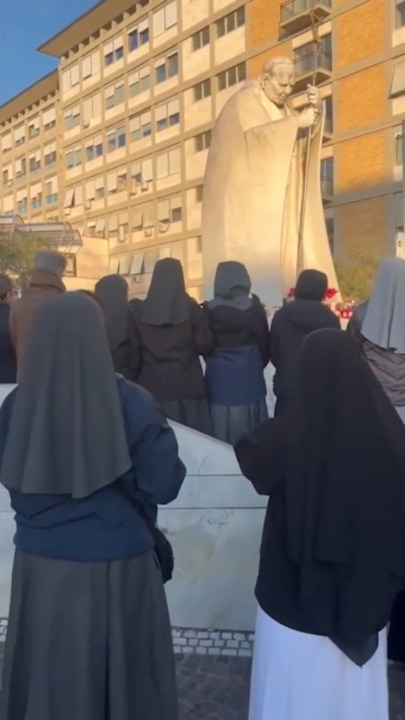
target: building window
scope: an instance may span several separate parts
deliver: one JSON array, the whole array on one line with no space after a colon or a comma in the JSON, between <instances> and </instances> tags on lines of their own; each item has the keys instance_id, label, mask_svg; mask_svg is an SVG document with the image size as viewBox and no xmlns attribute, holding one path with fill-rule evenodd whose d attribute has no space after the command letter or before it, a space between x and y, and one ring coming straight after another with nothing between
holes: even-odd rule
<instances>
[{"instance_id":1,"label":"building window","mask_svg":"<svg viewBox=\"0 0 405 720\"><path fill-rule=\"evenodd\" d=\"M175 175L180 173L180 168L181 158L180 147L176 147L169 151L164 153L159 154L157 157L157 178L160 179Z\"/></svg>"},{"instance_id":2,"label":"building window","mask_svg":"<svg viewBox=\"0 0 405 720\"><path fill-rule=\"evenodd\" d=\"M145 45L149 43L150 36L149 31L149 26L148 19L139 23L139 25L135 27L128 31L128 44L129 52L132 52Z\"/></svg>"},{"instance_id":3,"label":"building window","mask_svg":"<svg viewBox=\"0 0 405 720\"><path fill-rule=\"evenodd\" d=\"M322 67L328 70L332 70L332 35L330 33L320 38L320 45L319 49L311 42L294 49L294 60L298 74L302 74L313 71L318 68Z\"/></svg>"},{"instance_id":4,"label":"building window","mask_svg":"<svg viewBox=\"0 0 405 720\"><path fill-rule=\"evenodd\" d=\"M322 195L325 197L329 197L333 196L334 188L334 161L333 157L329 157L321 160L321 183Z\"/></svg>"},{"instance_id":5,"label":"building window","mask_svg":"<svg viewBox=\"0 0 405 720\"><path fill-rule=\"evenodd\" d=\"M122 127L108 131L106 136L107 140L107 153L112 152L120 148L125 147L126 143L126 133L125 128L123 125Z\"/></svg>"},{"instance_id":6,"label":"building window","mask_svg":"<svg viewBox=\"0 0 405 720\"><path fill-rule=\"evenodd\" d=\"M155 113L156 127L157 133L172 126L178 125L180 121L179 101L178 97L156 108Z\"/></svg>"},{"instance_id":7,"label":"building window","mask_svg":"<svg viewBox=\"0 0 405 720\"><path fill-rule=\"evenodd\" d=\"M324 111L325 109L324 124L325 130L330 133L333 133L333 100L332 96L328 96L328 97L324 99Z\"/></svg>"},{"instance_id":8,"label":"building window","mask_svg":"<svg viewBox=\"0 0 405 720\"><path fill-rule=\"evenodd\" d=\"M327 235L332 255L334 255L335 249L334 227L334 219L332 218L327 218L325 222L326 222L326 225Z\"/></svg>"},{"instance_id":9,"label":"building window","mask_svg":"<svg viewBox=\"0 0 405 720\"><path fill-rule=\"evenodd\" d=\"M20 199L17 198L17 213L23 215L27 213L28 205L28 199L27 197L23 197Z\"/></svg>"},{"instance_id":10,"label":"building window","mask_svg":"<svg viewBox=\"0 0 405 720\"><path fill-rule=\"evenodd\" d=\"M220 91L235 85L246 80L246 63L241 63L236 66L234 66L225 71L221 73L217 76L218 82L218 88Z\"/></svg>"},{"instance_id":11,"label":"building window","mask_svg":"<svg viewBox=\"0 0 405 720\"><path fill-rule=\"evenodd\" d=\"M150 90L150 74L149 65L138 70L128 76L129 94L130 98L137 96L146 91Z\"/></svg>"},{"instance_id":12,"label":"building window","mask_svg":"<svg viewBox=\"0 0 405 720\"><path fill-rule=\"evenodd\" d=\"M124 86L124 82L120 81L106 88L105 93L105 107L107 110L117 106L124 103L125 99Z\"/></svg>"},{"instance_id":13,"label":"building window","mask_svg":"<svg viewBox=\"0 0 405 720\"><path fill-rule=\"evenodd\" d=\"M26 175L26 166L27 168L26 159L24 158L20 158L22 159L16 160L15 167L16 179L19 180L23 179Z\"/></svg>"},{"instance_id":14,"label":"building window","mask_svg":"<svg viewBox=\"0 0 405 720\"><path fill-rule=\"evenodd\" d=\"M195 202L198 204L202 203L203 193L203 185L202 185L195 187Z\"/></svg>"},{"instance_id":15,"label":"building window","mask_svg":"<svg viewBox=\"0 0 405 720\"><path fill-rule=\"evenodd\" d=\"M39 118L36 118L28 123L28 135L29 139L32 139L38 137L40 133L40 125Z\"/></svg>"},{"instance_id":16,"label":"building window","mask_svg":"<svg viewBox=\"0 0 405 720\"><path fill-rule=\"evenodd\" d=\"M151 111L146 111L146 112L137 114L131 117L129 121L130 142L136 142L146 137L150 137L152 134Z\"/></svg>"},{"instance_id":17,"label":"building window","mask_svg":"<svg viewBox=\"0 0 405 720\"><path fill-rule=\"evenodd\" d=\"M101 94L102 93L98 92L93 95L84 99L83 104L83 124L87 128L91 121L96 118L100 118L102 112L101 103Z\"/></svg>"},{"instance_id":18,"label":"building window","mask_svg":"<svg viewBox=\"0 0 405 720\"><path fill-rule=\"evenodd\" d=\"M76 268L76 256L72 254L68 254L70 255L65 255L66 264L64 274L64 276L69 277L76 277L77 273Z\"/></svg>"},{"instance_id":19,"label":"building window","mask_svg":"<svg viewBox=\"0 0 405 720\"><path fill-rule=\"evenodd\" d=\"M81 118L80 115L80 105L75 106L70 108L65 111L64 116L64 125L66 132L80 125Z\"/></svg>"},{"instance_id":20,"label":"building window","mask_svg":"<svg viewBox=\"0 0 405 720\"><path fill-rule=\"evenodd\" d=\"M96 78L100 75L100 54L99 49L93 53L83 58L82 65L82 76L83 80L87 80L91 77Z\"/></svg>"},{"instance_id":21,"label":"building window","mask_svg":"<svg viewBox=\"0 0 405 720\"><path fill-rule=\"evenodd\" d=\"M49 205L55 204L58 200L57 185L57 178L53 178L45 183L46 204Z\"/></svg>"},{"instance_id":22,"label":"building window","mask_svg":"<svg viewBox=\"0 0 405 720\"><path fill-rule=\"evenodd\" d=\"M207 26L201 30L193 35L191 39L192 47L192 51L194 52L200 49L209 44L210 40L210 31L209 26Z\"/></svg>"},{"instance_id":23,"label":"building window","mask_svg":"<svg viewBox=\"0 0 405 720\"><path fill-rule=\"evenodd\" d=\"M82 165L82 152L80 146L76 146L67 150L66 155L66 168L69 169Z\"/></svg>"},{"instance_id":24,"label":"building window","mask_svg":"<svg viewBox=\"0 0 405 720\"><path fill-rule=\"evenodd\" d=\"M44 147L44 161L45 169L48 170L52 168L56 165L57 156L56 147L56 143L52 143Z\"/></svg>"},{"instance_id":25,"label":"building window","mask_svg":"<svg viewBox=\"0 0 405 720\"><path fill-rule=\"evenodd\" d=\"M46 132L56 127L56 111L54 107L53 107L43 112L42 120L44 131Z\"/></svg>"},{"instance_id":26,"label":"building window","mask_svg":"<svg viewBox=\"0 0 405 720\"><path fill-rule=\"evenodd\" d=\"M79 67L78 62L74 65L62 73L62 89L63 93L67 92L73 88L78 86L80 82Z\"/></svg>"},{"instance_id":27,"label":"building window","mask_svg":"<svg viewBox=\"0 0 405 720\"><path fill-rule=\"evenodd\" d=\"M17 148L25 143L25 125L22 125L20 126L14 130L14 142Z\"/></svg>"},{"instance_id":28,"label":"building window","mask_svg":"<svg viewBox=\"0 0 405 720\"><path fill-rule=\"evenodd\" d=\"M138 161L131 166L131 179L133 184L135 188L141 188L141 190L145 192L150 189L150 184L153 179L153 162L151 157L147 157L142 160Z\"/></svg>"},{"instance_id":29,"label":"building window","mask_svg":"<svg viewBox=\"0 0 405 720\"><path fill-rule=\"evenodd\" d=\"M95 181L95 199L98 200L104 199L105 195L104 177L97 177Z\"/></svg>"},{"instance_id":30,"label":"building window","mask_svg":"<svg viewBox=\"0 0 405 720\"><path fill-rule=\"evenodd\" d=\"M403 162L403 136L401 131L397 131L394 136L395 152L395 166L402 166Z\"/></svg>"},{"instance_id":31,"label":"building window","mask_svg":"<svg viewBox=\"0 0 405 720\"><path fill-rule=\"evenodd\" d=\"M157 37L176 25L177 25L177 0L174 0L154 13L153 18L153 31L154 37Z\"/></svg>"},{"instance_id":32,"label":"building window","mask_svg":"<svg viewBox=\"0 0 405 720\"><path fill-rule=\"evenodd\" d=\"M29 172L32 174L37 174L41 169L41 155L40 150L37 150L33 155L29 156Z\"/></svg>"},{"instance_id":33,"label":"building window","mask_svg":"<svg viewBox=\"0 0 405 720\"><path fill-rule=\"evenodd\" d=\"M165 226L167 227L170 223L181 222L182 220L182 203L181 196L173 196L158 202L158 211L159 231L164 233Z\"/></svg>"},{"instance_id":34,"label":"building window","mask_svg":"<svg viewBox=\"0 0 405 720\"><path fill-rule=\"evenodd\" d=\"M2 176L3 178L3 184L7 184L8 183L10 178L9 169L5 169L7 170L3 170Z\"/></svg>"},{"instance_id":35,"label":"building window","mask_svg":"<svg viewBox=\"0 0 405 720\"><path fill-rule=\"evenodd\" d=\"M101 135L88 139L85 144L86 161L90 161L100 157L103 155L103 141Z\"/></svg>"},{"instance_id":36,"label":"building window","mask_svg":"<svg viewBox=\"0 0 405 720\"><path fill-rule=\"evenodd\" d=\"M211 96L211 79L208 79L194 86L193 89L194 102L197 102L207 97Z\"/></svg>"},{"instance_id":37,"label":"building window","mask_svg":"<svg viewBox=\"0 0 405 720\"><path fill-rule=\"evenodd\" d=\"M104 62L105 68L124 58L123 38L119 37L113 40L105 45L104 50Z\"/></svg>"},{"instance_id":38,"label":"building window","mask_svg":"<svg viewBox=\"0 0 405 720\"><path fill-rule=\"evenodd\" d=\"M31 199L31 209L34 211L42 208L42 203L43 201L42 196L42 192L40 191L34 194Z\"/></svg>"},{"instance_id":39,"label":"building window","mask_svg":"<svg viewBox=\"0 0 405 720\"><path fill-rule=\"evenodd\" d=\"M395 0L395 29L399 29L405 26L405 0Z\"/></svg>"},{"instance_id":40,"label":"building window","mask_svg":"<svg viewBox=\"0 0 405 720\"><path fill-rule=\"evenodd\" d=\"M178 53L176 52L169 55L165 58L159 59L155 65L155 79L157 84L158 84L178 75L179 69L178 57Z\"/></svg>"},{"instance_id":41,"label":"building window","mask_svg":"<svg viewBox=\"0 0 405 720\"><path fill-rule=\"evenodd\" d=\"M195 151L200 152L209 149L211 142L212 134L211 130L199 134L194 138L195 142Z\"/></svg>"},{"instance_id":42,"label":"building window","mask_svg":"<svg viewBox=\"0 0 405 720\"><path fill-rule=\"evenodd\" d=\"M245 7L243 6L233 12L222 18L216 23L217 31L217 36L218 38L222 37L227 34L232 32L241 26L245 25Z\"/></svg>"}]
</instances>

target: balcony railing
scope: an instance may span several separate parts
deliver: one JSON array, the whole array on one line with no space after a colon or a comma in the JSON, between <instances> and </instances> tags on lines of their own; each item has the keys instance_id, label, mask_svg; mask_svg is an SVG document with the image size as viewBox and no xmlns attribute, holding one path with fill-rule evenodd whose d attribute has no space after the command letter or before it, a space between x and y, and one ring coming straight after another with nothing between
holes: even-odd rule
<instances>
[{"instance_id":1,"label":"balcony railing","mask_svg":"<svg viewBox=\"0 0 405 720\"><path fill-rule=\"evenodd\" d=\"M325 202L329 202L333 198L334 190L334 184L333 179L327 178L321 178L321 188L322 198Z\"/></svg>"},{"instance_id":2,"label":"balcony railing","mask_svg":"<svg viewBox=\"0 0 405 720\"><path fill-rule=\"evenodd\" d=\"M281 28L287 32L293 33L301 31L311 26L313 16L319 22L324 21L331 13L331 8L332 0L287 0L281 4L280 24Z\"/></svg>"},{"instance_id":3,"label":"balcony railing","mask_svg":"<svg viewBox=\"0 0 405 720\"><path fill-rule=\"evenodd\" d=\"M309 83L319 84L330 80L332 71L332 56L328 53L322 50L318 51L309 48L307 52L301 55L296 55L294 62L296 79L294 90L297 92L303 91Z\"/></svg>"}]
</instances>

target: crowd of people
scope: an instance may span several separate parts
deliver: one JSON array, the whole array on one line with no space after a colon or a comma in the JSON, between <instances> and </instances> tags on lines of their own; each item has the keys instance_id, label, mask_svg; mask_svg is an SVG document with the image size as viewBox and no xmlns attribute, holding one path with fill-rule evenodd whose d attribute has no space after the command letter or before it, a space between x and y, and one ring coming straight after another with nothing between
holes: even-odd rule
<instances>
[{"instance_id":1,"label":"crowd of people","mask_svg":"<svg viewBox=\"0 0 405 720\"><path fill-rule=\"evenodd\" d=\"M218 265L212 299L201 306L187 294L181 264L172 258L157 262L146 299L129 301L126 280L113 274L100 280L93 291L64 292L64 260L55 253L41 252L30 284L17 301L10 278L0 275L0 382L19 382L0 408L0 482L8 490L16 521L15 558L0 705L1 720L72 720L179 720L175 668L164 582L171 577L171 547L157 527L157 505L170 503L178 495L186 474L168 418L232 444L242 472L259 494L269 497L262 539L256 594L258 609L248 720L388 720L387 651L392 660L405 663L405 261L389 258L382 263L369 301L357 309L345 333L324 301L328 278L316 269L301 272L293 299L276 312L269 329L264 307L253 293L247 268L234 261ZM264 371L270 361L274 367L275 417L268 418Z\"/></svg>"}]
</instances>

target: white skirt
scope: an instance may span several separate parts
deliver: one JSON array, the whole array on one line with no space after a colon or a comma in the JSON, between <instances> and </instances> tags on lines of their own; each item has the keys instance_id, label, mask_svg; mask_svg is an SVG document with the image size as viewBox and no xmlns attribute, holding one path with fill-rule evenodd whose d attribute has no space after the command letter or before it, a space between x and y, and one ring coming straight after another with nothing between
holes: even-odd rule
<instances>
[{"instance_id":1,"label":"white skirt","mask_svg":"<svg viewBox=\"0 0 405 720\"><path fill-rule=\"evenodd\" d=\"M257 616L255 643L251 683L249 720L389 720L388 697L387 642L385 630L380 633L378 650L362 669L348 659L328 638L298 632L281 625L269 617L259 608Z\"/></svg>"}]
</instances>

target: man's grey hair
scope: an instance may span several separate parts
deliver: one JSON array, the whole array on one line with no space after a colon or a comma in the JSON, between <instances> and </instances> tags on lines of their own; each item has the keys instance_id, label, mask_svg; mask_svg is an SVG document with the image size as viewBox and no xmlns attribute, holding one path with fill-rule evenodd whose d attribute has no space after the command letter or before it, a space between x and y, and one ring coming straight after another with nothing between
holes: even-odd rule
<instances>
[{"instance_id":1,"label":"man's grey hair","mask_svg":"<svg viewBox=\"0 0 405 720\"><path fill-rule=\"evenodd\" d=\"M294 69L294 65L293 61L289 58L285 56L278 56L271 58L264 63L263 70L263 75L272 75L277 67L283 66L283 67L287 66L291 68L292 72Z\"/></svg>"},{"instance_id":2,"label":"man's grey hair","mask_svg":"<svg viewBox=\"0 0 405 720\"><path fill-rule=\"evenodd\" d=\"M62 276L65 270L66 266L66 260L64 256L57 252L53 251L40 251L36 253L35 262L35 269L37 270L46 271Z\"/></svg>"}]
</instances>

